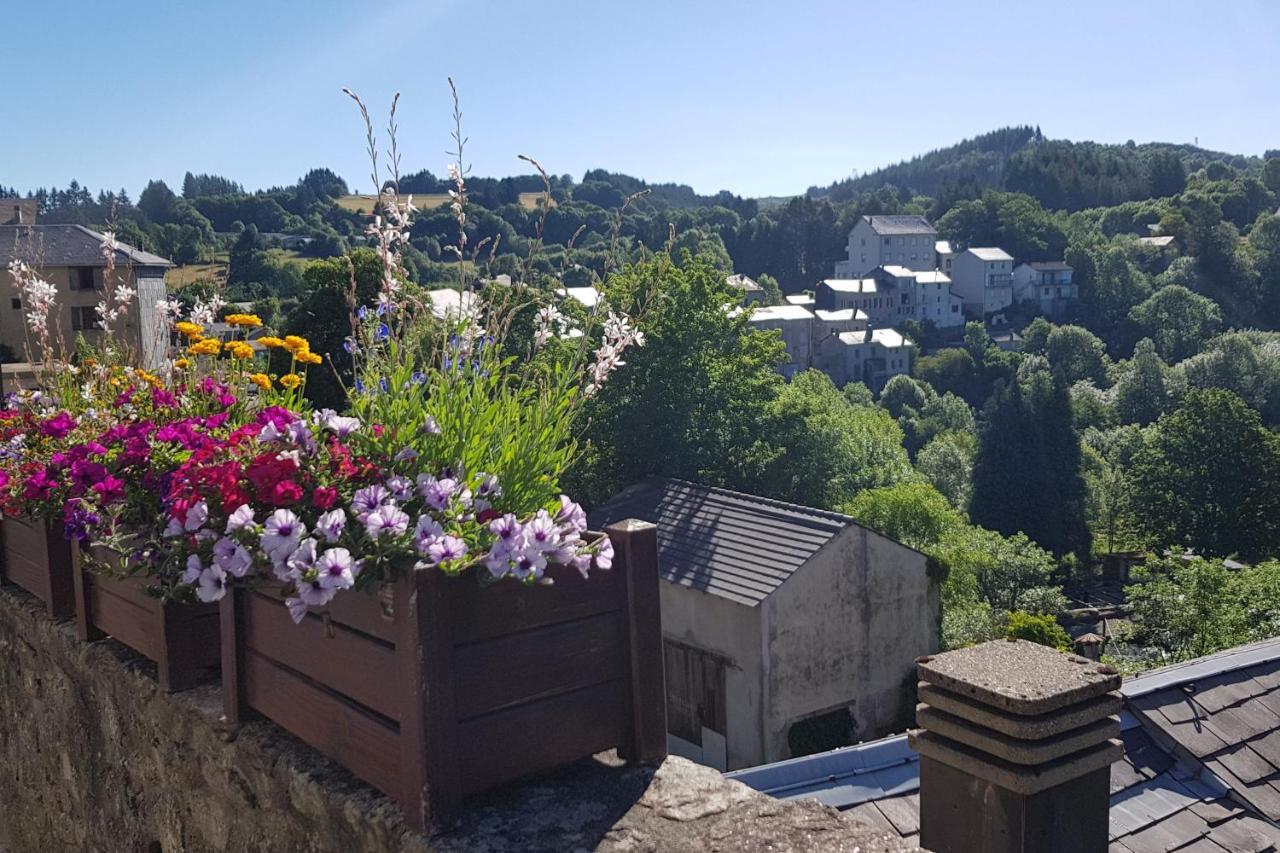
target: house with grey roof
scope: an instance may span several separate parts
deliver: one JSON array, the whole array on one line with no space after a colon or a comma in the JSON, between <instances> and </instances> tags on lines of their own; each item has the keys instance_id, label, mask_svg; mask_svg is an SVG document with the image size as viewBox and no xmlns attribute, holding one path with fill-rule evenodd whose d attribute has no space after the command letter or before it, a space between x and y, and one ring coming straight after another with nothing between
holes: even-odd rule
<instances>
[{"instance_id":1,"label":"house with grey roof","mask_svg":"<svg viewBox=\"0 0 1280 853\"><path fill-rule=\"evenodd\" d=\"M922 215L877 215L861 217L850 232L847 245L847 258L836 263L834 273L835 279L850 279L859 277L880 266L896 265L919 271L935 270L938 261L936 253L937 231Z\"/></svg>"},{"instance_id":2,"label":"house with grey roof","mask_svg":"<svg viewBox=\"0 0 1280 853\"><path fill-rule=\"evenodd\" d=\"M1078 289L1073 279L1073 268L1063 261L1047 262L1030 262L1019 264L1013 271L1013 298L1016 303L1033 304L1045 317L1059 318L1078 297Z\"/></svg>"},{"instance_id":3,"label":"house with grey roof","mask_svg":"<svg viewBox=\"0 0 1280 853\"><path fill-rule=\"evenodd\" d=\"M951 281L953 290L961 299L964 313L972 319L979 319L1004 309L1013 303L1013 257L1002 249L990 247L971 247L955 255L952 261Z\"/></svg>"},{"instance_id":4,"label":"house with grey roof","mask_svg":"<svg viewBox=\"0 0 1280 853\"><path fill-rule=\"evenodd\" d=\"M657 524L670 748L673 752L720 769L742 768L878 736L904 724L912 712L911 673L915 658L936 649L939 625L939 592L923 554L868 529L844 515L674 479L653 479L629 488L588 515L594 529L630 517Z\"/></svg>"},{"instance_id":5,"label":"house with grey roof","mask_svg":"<svg viewBox=\"0 0 1280 853\"><path fill-rule=\"evenodd\" d=\"M57 287L56 305L60 335L71 348L79 335L91 341L102 333L96 309L102 299L108 263L104 254L104 235L77 224L37 224L33 225L0 225L0 339L21 354L26 338L26 321L22 295L8 270L11 260L21 260L36 270L40 276ZM113 286L131 287L136 294L116 333L136 350L142 366L155 370L168 356L169 330L155 304L166 297L165 270L174 265L167 259L118 242L114 255Z\"/></svg>"},{"instance_id":6,"label":"house with grey roof","mask_svg":"<svg viewBox=\"0 0 1280 853\"><path fill-rule=\"evenodd\" d=\"M735 274L727 277L726 282L728 286L741 293L742 304L764 304L764 289L755 280L744 274Z\"/></svg>"},{"instance_id":7,"label":"house with grey roof","mask_svg":"<svg viewBox=\"0 0 1280 853\"><path fill-rule=\"evenodd\" d=\"M1121 683L1118 728L1124 756L1110 765L1108 840L1111 853L1266 851L1280 850L1280 639L1272 639L1142 674ZM912 749L905 734L728 774L751 787L782 799L812 799L844 811L851 818L914 842L921 827L921 755Z\"/></svg>"}]
</instances>

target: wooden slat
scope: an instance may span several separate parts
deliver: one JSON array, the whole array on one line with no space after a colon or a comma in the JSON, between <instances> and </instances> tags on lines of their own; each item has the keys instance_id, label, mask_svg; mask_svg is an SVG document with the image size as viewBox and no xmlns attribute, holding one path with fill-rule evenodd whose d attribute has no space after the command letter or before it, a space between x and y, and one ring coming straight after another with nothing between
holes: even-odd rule
<instances>
[{"instance_id":1,"label":"wooden slat","mask_svg":"<svg viewBox=\"0 0 1280 853\"><path fill-rule=\"evenodd\" d=\"M457 739L464 793L476 793L510 780L546 771L622 744L630 735L631 696L629 679L613 681L459 723Z\"/></svg>"},{"instance_id":2,"label":"wooden slat","mask_svg":"<svg viewBox=\"0 0 1280 853\"><path fill-rule=\"evenodd\" d=\"M273 597L254 593L246 595L241 616L243 620L243 641L249 650L285 665L368 707L393 720L400 721L400 710L395 682L397 675L394 648L333 622L331 638L320 618L309 618L296 625L282 604Z\"/></svg>"},{"instance_id":3,"label":"wooden slat","mask_svg":"<svg viewBox=\"0 0 1280 853\"><path fill-rule=\"evenodd\" d=\"M116 597L150 613L158 615L163 607L161 599L145 594L146 580L140 577L116 577L86 573L87 589Z\"/></svg>"},{"instance_id":4,"label":"wooden slat","mask_svg":"<svg viewBox=\"0 0 1280 853\"><path fill-rule=\"evenodd\" d=\"M46 602L49 594L49 552L44 522L32 522L16 519L4 519L3 524L5 531L4 541L5 555L5 578Z\"/></svg>"},{"instance_id":5,"label":"wooden slat","mask_svg":"<svg viewBox=\"0 0 1280 853\"><path fill-rule=\"evenodd\" d=\"M664 663L660 614L657 527L652 523L635 520L626 520L611 525L607 531L615 547L615 565L625 577L628 621L632 711L631 739L620 751L621 756L632 762L657 763L667 756L667 731Z\"/></svg>"},{"instance_id":6,"label":"wooden slat","mask_svg":"<svg viewBox=\"0 0 1280 853\"><path fill-rule=\"evenodd\" d=\"M86 578L85 598L87 602L89 620L92 625L154 661L160 658L161 627L159 615L136 602L114 594L106 587L90 576Z\"/></svg>"},{"instance_id":7,"label":"wooden slat","mask_svg":"<svg viewBox=\"0 0 1280 853\"><path fill-rule=\"evenodd\" d=\"M625 599L624 580L619 573L608 571L592 571L588 580L570 566L550 566L547 573L556 582L549 586L529 586L509 580L482 587L471 577L450 578L447 588L451 601L448 609L454 616L453 636L456 643L473 642L522 630L568 621L623 608Z\"/></svg>"},{"instance_id":8,"label":"wooden slat","mask_svg":"<svg viewBox=\"0 0 1280 853\"><path fill-rule=\"evenodd\" d=\"M582 619L512 634L454 648L455 700L458 718L464 720L484 713L562 692L578 689L626 676L629 671L627 624L623 611L615 611Z\"/></svg>"},{"instance_id":9,"label":"wooden slat","mask_svg":"<svg viewBox=\"0 0 1280 853\"><path fill-rule=\"evenodd\" d=\"M344 766L354 774L383 792L396 796L400 779L399 737L394 728L333 695L300 676L246 649L244 657L243 686L247 705L275 722L306 743ZM422 760L417 756L405 756L405 760Z\"/></svg>"},{"instance_id":10,"label":"wooden slat","mask_svg":"<svg viewBox=\"0 0 1280 853\"><path fill-rule=\"evenodd\" d=\"M349 627L393 645L396 641L396 622L394 614L384 609L383 601L377 592L369 593L352 590L341 592L321 611L310 611L307 619L322 620L321 613L327 613L331 622ZM285 597L279 584L273 582L255 587L255 592L283 602Z\"/></svg>"}]
</instances>

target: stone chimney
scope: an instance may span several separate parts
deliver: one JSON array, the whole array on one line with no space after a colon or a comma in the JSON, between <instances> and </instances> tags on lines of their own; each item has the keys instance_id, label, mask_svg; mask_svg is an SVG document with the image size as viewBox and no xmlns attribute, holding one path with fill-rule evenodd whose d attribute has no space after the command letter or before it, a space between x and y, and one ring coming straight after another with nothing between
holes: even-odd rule
<instances>
[{"instance_id":1,"label":"stone chimney","mask_svg":"<svg viewBox=\"0 0 1280 853\"><path fill-rule=\"evenodd\" d=\"M1091 632L1076 638L1074 643L1077 654L1093 661L1099 661L1105 641L1103 637Z\"/></svg>"},{"instance_id":2,"label":"stone chimney","mask_svg":"<svg viewBox=\"0 0 1280 853\"><path fill-rule=\"evenodd\" d=\"M936 853L1103 853L1108 849L1110 765L1122 755L1118 721L1120 676L1110 667L1022 640L1002 640L918 660L919 686L918 729L910 734L911 745L920 755L920 846Z\"/></svg>"}]
</instances>

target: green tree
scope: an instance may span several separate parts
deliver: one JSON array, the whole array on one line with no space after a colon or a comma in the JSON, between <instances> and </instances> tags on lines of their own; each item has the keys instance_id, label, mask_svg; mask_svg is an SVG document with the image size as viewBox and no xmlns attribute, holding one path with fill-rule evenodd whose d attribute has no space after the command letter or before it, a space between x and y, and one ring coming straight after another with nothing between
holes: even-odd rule
<instances>
[{"instance_id":1,"label":"green tree","mask_svg":"<svg viewBox=\"0 0 1280 853\"><path fill-rule=\"evenodd\" d=\"M1143 338L1135 347L1133 357L1119 368L1119 374L1114 389L1114 405L1119 423L1145 425L1154 421L1170 409L1176 402L1180 385L1157 353L1155 345L1149 338Z\"/></svg>"},{"instance_id":2,"label":"green tree","mask_svg":"<svg viewBox=\"0 0 1280 853\"><path fill-rule=\"evenodd\" d=\"M866 490L843 507L842 511L883 535L919 550L928 550L936 546L946 532L955 526L964 524L963 518L936 489L926 483L902 483L895 486Z\"/></svg>"},{"instance_id":3,"label":"green tree","mask_svg":"<svg viewBox=\"0 0 1280 853\"><path fill-rule=\"evenodd\" d=\"M1058 555L1074 552L1084 557L1089 551L1089 537L1085 517L1085 487L1081 472L1080 440L1072 421L1071 403L1067 389L1043 370L1029 369L1022 378L999 386L984 410L979 449L975 462L973 492L970 509L974 523L1008 534L1022 532Z\"/></svg>"},{"instance_id":4,"label":"green tree","mask_svg":"<svg viewBox=\"0 0 1280 853\"><path fill-rule=\"evenodd\" d=\"M757 277L756 281L762 289L764 294L764 305L769 306L774 306L784 304L784 298L776 278L766 273Z\"/></svg>"},{"instance_id":5,"label":"green tree","mask_svg":"<svg viewBox=\"0 0 1280 853\"><path fill-rule=\"evenodd\" d=\"M1053 616L1045 615L1036 615L1022 611L1014 611L1009 614L1005 630L1005 637L1011 639L1023 639L1065 652L1071 651L1072 645L1070 637Z\"/></svg>"},{"instance_id":6,"label":"green tree","mask_svg":"<svg viewBox=\"0 0 1280 853\"><path fill-rule=\"evenodd\" d=\"M1222 390L1191 390L1177 410L1160 418L1134 461L1132 473L1135 505L1147 536L1154 545L1188 546L1202 553L1242 555L1246 560L1274 555L1280 547L1280 440L1263 426L1257 413L1235 394Z\"/></svg>"},{"instance_id":7,"label":"green tree","mask_svg":"<svg viewBox=\"0 0 1280 853\"><path fill-rule=\"evenodd\" d=\"M971 482L977 443L976 439L971 433L945 432L936 436L923 446L917 455L916 462L917 471L958 510L967 514L972 487Z\"/></svg>"},{"instance_id":8,"label":"green tree","mask_svg":"<svg viewBox=\"0 0 1280 853\"><path fill-rule=\"evenodd\" d=\"M1242 610L1229 594L1230 576L1219 560L1173 558L1140 568L1136 574L1137 583L1126 588L1127 599L1134 610L1135 639L1163 650L1177 660L1193 658L1212 653L1247 641L1247 629Z\"/></svg>"},{"instance_id":9,"label":"green tree","mask_svg":"<svg viewBox=\"0 0 1280 853\"><path fill-rule=\"evenodd\" d=\"M1130 310L1128 318L1152 339L1161 357L1167 362L1177 362L1196 354L1204 342L1216 335L1222 329L1222 315L1216 302L1178 285L1171 285L1160 289Z\"/></svg>"},{"instance_id":10,"label":"green tree","mask_svg":"<svg viewBox=\"0 0 1280 853\"><path fill-rule=\"evenodd\" d=\"M1105 383L1110 362L1102 341L1086 329L1073 325L1053 326L1046 339L1045 352L1053 375L1057 381L1067 384L1085 380L1100 384Z\"/></svg>"}]
</instances>

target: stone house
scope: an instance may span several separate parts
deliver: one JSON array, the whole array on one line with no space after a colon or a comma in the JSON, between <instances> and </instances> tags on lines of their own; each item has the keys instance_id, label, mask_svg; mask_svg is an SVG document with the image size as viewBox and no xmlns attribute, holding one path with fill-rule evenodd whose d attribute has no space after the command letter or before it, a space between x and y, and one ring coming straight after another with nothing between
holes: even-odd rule
<instances>
[{"instance_id":1,"label":"stone house","mask_svg":"<svg viewBox=\"0 0 1280 853\"><path fill-rule=\"evenodd\" d=\"M776 330L780 331L789 359L788 363L780 367L780 371L788 378L812 365L812 341L814 314L806 308L798 305L787 304L776 306L753 307L748 323L753 327L761 331Z\"/></svg>"},{"instance_id":2,"label":"stone house","mask_svg":"<svg viewBox=\"0 0 1280 853\"><path fill-rule=\"evenodd\" d=\"M624 491L588 515L594 530L622 518L639 518L657 523L670 751L721 769L741 768L900 729L911 713L914 658L936 650L940 616L938 583L931 578L924 555L859 525L848 516L679 480L652 479Z\"/></svg>"},{"instance_id":3,"label":"stone house","mask_svg":"<svg viewBox=\"0 0 1280 853\"><path fill-rule=\"evenodd\" d=\"M850 231L847 246L847 259L836 262L833 278L842 279L856 278L879 266L894 264L916 270L933 270L937 265L935 246L937 239L936 229L923 217L918 215L879 215L862 217Z\"/></svg>"},{"instance_id":4,"label":"stone house","mask_svg":"<svg viewBox=\"0 0 1280 853\"><path fill-rule=\"evenodd\" d=\"M949 328L963 325L965 320L962 310L962 300L952 289L950 276L939 270L919 271L896 265L890 265L874 269L868 274L884 287L894 305L894 324L910 319L923 323L928 322L939 328Z\"/></svg>"},{"instance_id":5,"label":"stone house","mask_svg":"<svg viewBox=\"0 0 1280 853\"><path fill-rule=\"evenodd\" d=\"M764 304L764 288L753 279L743 274L736 274L726 277L726 283L741 294L741 300L743 305L754 304Z\"/></svg>"},{"instance_id":6,"label":"stone house","mask_svg":"<svg viewBox=\"0 0 1280 853\"><path fill-rule=\"evenodd\" d=\"M34 225L0 225L0 339L21 355L26 337L26 321L22 297L8 269L11 260L23 260L59 290L56 299L57 323L68 348L73 346L78 334L91 342L102 334L96 310L101 300L106 266L103 235L76 224L38 224ZM115 285L132 287L136 294L118 333L139 355L141 365L156 370L168 356L170 330L155 304L166 297L165 271L174 265L166 259L121 243L115 251Z\"/></svg>"},{"instance_id":7,"label":"stone house","mask_svg":"<svg viewBox=\"0 0 1280 853\"><path fill-rule=\"evenodd\" d=\"M969 248L955 256L952 266L952 289L962 300L964 314L971 319L982 319L986 316L1006 308L1013 303L1013 257L1000 248Z\"/></svg>"},{"instance_id":8,"label":"stone house","mask_svg":"<svg viewBox=\"0 0 1280 853\"><path fill-rule=\"evenodd\" d=\"M887 309L876 308L876 282L871 279L848 281L828 280L819 284L817 307L792 304L754 309L748 321L753 328L763 331L779 329L788 355L788 362L779 369L788 378L805 369L814 368L828 375L838 387L851 382L862 382L877 391L894 375L910 373L914 343L890 327L876 328L863 309L852 307L820 307L832 305L852 306L861 302L882 313ZM867 291L843 290L843 285L868 285ZM885 302L890 298L882 293L878 300Z\"/></svg>"}]
</instances>

